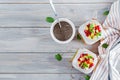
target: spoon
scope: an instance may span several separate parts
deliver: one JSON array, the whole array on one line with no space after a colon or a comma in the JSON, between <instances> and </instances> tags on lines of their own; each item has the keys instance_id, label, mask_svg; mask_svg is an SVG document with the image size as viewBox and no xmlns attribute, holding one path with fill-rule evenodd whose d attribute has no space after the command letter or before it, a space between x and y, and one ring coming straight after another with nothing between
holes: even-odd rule
<instances>
[{"instance_id":1,"label":"spoon","mask_svg":"<svg viewBox=\"0 0 120 80\"><path fill-rule=\"evenodd\" d=\"M51 6L53 10L54 14L55 15L58 22L60 28L61 28L61 24L59 20L57 12L54 5L52 0L49 0Z\"/></svg>"},{"instance_id":2,"label":"spoon","mask_svg":"<svg viewBox=\"0 0 120 80\"><path fill-rule=\"evenodd\" d=\"M56 10L52 0L49 0L50 4L52 8L57 21L59 26L60 31L64 38L65 39L64 31L60 29L62 28L60 27L62 27L60 22L59 19L58 14Z\"/></svg>"}]
</instances>

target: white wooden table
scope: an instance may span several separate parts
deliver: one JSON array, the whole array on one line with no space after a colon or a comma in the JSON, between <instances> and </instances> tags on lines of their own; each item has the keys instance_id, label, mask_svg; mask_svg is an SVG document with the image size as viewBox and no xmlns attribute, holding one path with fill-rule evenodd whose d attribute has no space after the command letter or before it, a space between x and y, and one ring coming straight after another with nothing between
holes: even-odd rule
<instances>
[{"instance_id":1,"label":"white wooden table","mask_svg":"<svg viewBox=\"0 0 120 80\"><path fill-rule=\"evenodd\" d=\"M71 43L65 45L61 45L54 42L51 37L50 34L49 29L51 24L47 23L44 19L48 16L50 16L54 17L53 13L49 4L48 0L0 0L0 80L71 80L73 76L74 80L84 80L84 74L74 69L69 61L75 53L76 49L85 47L93 51L93 52L97 52L97 49L96 45L90 46L88 46L84 44L80 41L75 38ZM87 20L91 19L93 17L93 13L97 10L98 14L98 20L102 23L106 17L103 14L104 11L109 9L111 4L111 3L116 0L53 0L57 9L59 13L60 17L65 17L73 21L76 26L76 28ZM64 53L63 55L63 59L60 63L54 59L54 55L58 53Z\"/></svg>"}]
</instances>

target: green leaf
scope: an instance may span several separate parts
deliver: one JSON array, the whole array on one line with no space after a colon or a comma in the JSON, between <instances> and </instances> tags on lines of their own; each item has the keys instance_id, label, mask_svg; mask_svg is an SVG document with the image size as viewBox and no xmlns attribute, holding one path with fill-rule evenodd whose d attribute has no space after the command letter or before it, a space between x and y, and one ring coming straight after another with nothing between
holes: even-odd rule
<instances>
[{"instance_id":1,"label":"green leaf","mask_svg":"<svg viewBox=\"0 0 120 80\"><path fill-rule=\"evenodd\" d=\"M105 42L102 46L103 48L107 48L108 46L107 42L106 44Z\"/></svg>"},{"instance_id":2,"label":"green leaf","mask_svg":"<svg viewBox=\"0 0 120 80\"><path fill-rule=\"evenodd\" d=\"M56 60L61 61L62 60L62 56L60 54L56 54L55 57Z\"/></svg>"},{"instance_id":3,"label":"green leaf","mask_svg":"<svg viewBox=\"0 0 120 80\"><path fill-rule=\"evenodd\" d=\"M107 11L104 12L103 15L107 16L109 13L108 9Z\"/></svg>"},{"instance_id":4,"label":"green leaf","mask_svg":"<svg viewBox=\"0 0 120 80\"><path fill-rule=\"evenodd\" d=\"M46 21L50 23L53 23L54 22L54 18L50 17L46 17Z\"/></svg>"},{"instance_id":5,"label":"green leaf","mask_svg":"<svg viewBox=\"0 0 120 80\"><path fill-rule=\"evenodd\" d=\"M77 35L77 39L80 40L81 40L81 36L78 34Z\"/></svg>"},{"instance_id":6,"label":"green leaf","mask_svg":"<svg viewBox=\"0 0 120 80\"><path fill-rule=\"evenodd\" d=\"M88 75L83 76L85 77L85 80L90 80L90 76Z\"/></svg>"}]
</instances>

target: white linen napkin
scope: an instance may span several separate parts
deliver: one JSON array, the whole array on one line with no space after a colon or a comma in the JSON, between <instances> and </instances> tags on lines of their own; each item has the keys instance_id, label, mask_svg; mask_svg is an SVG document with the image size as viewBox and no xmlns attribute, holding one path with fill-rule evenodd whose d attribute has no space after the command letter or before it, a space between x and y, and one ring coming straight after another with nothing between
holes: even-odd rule
<instances>
[{"instance_id":1,"label":"white linen napkin","mask_svg":"<svg viewBox=\"0 0 120 80\"><path fill-rule=\"evenodd\" d=\"M109 14L106 19L104 23L103 22L103 26L105 29L105 38L101 43L98 48L99 54L99 55L101 58L96 69L91 76L90 80L120 80L120 74L116 68L117 63L118 65L118 61L120 58L120 2L119 0L115 2L114 2L111 7ZM105 43L107 43L109 45L107 49L106 47L106 49L101 46Z\"/></svg>"}]
</instances>

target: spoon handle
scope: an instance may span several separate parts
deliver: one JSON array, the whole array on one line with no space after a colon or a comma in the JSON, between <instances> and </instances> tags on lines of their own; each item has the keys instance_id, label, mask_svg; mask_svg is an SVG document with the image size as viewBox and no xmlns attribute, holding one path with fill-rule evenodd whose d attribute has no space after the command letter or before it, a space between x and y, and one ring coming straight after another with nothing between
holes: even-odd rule
<instances>
[{"instance_id":1,"label":"spoon handle","mask_svg":"<svg viewBox=\"0 0 120 80\"><path fill-rule=\"evenodd\" d=\"M58 15L56 11L55 7L52 0L49 0L51 6L53 10L55 16L57 17Z\"/></svg>"},{"instance_id":2,"label":"spoon handle","mask_svg":"<svg viewBox=\"0 0 120 80\"><path fill-rule=\"evenodd\" d=\"M60 29L62 27L58 17L58 15L54 5L52 0L49 0L51 6L53 10L54 14L56 16Z\"/></svg>"}]
</instances>

